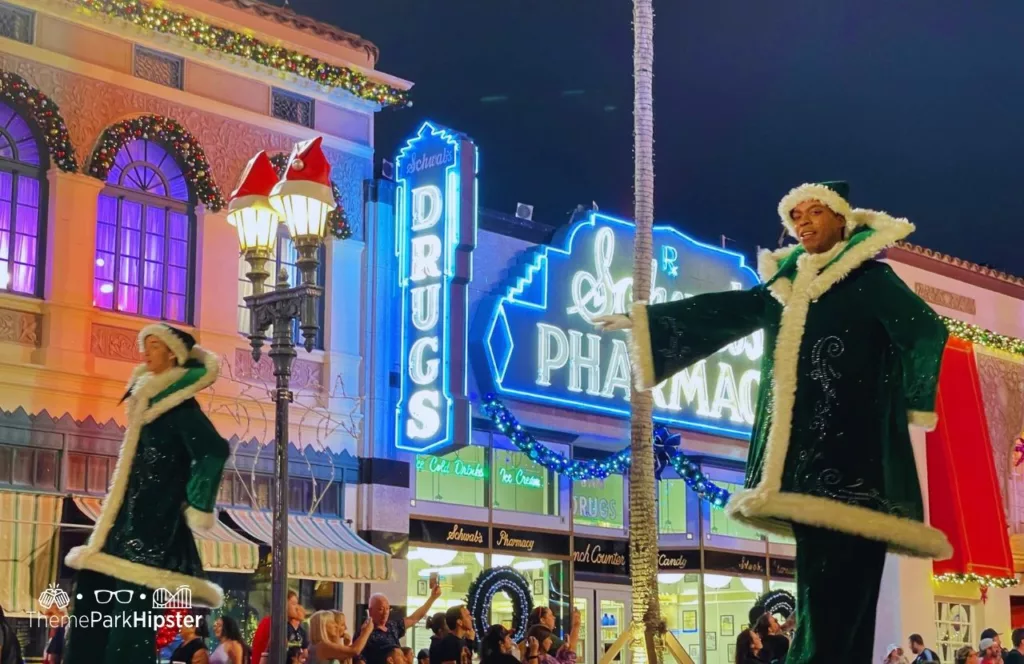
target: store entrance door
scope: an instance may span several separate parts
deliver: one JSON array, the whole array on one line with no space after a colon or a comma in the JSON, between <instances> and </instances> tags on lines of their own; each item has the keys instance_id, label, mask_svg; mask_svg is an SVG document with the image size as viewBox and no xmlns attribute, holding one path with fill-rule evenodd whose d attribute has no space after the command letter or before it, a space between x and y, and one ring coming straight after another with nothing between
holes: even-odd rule
<instances>
[{"instance_id":1,"label":"store entrance door","mask_svg":"<svg viewBox=\"0 0 1024 664\"><path fill-rule=\"evenodd\" d=\"M581 612L581 630L579 642L577 646L577 664L598 664L603 655L628 626L631 618L631 597L629 587L607 584L595 584L576 582L574 590L574 607ZM614 661L619 664L630 664L629 650L624 648Z\"/></svg>"}]
</instances>

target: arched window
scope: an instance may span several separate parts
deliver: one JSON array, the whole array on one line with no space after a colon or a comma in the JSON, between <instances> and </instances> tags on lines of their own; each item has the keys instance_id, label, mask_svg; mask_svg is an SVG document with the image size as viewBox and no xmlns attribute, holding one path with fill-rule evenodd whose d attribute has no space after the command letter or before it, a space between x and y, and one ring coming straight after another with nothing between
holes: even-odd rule
<instances>
[{"instance_id":1,"label":"arched window","mask_svg":"<svg viewBox=\"0 0 1024 664\"><path fill-rule=\"evenodd\" d=\"M136 139L126 144L119 152L110 170L98 204L94 304L99 308L176 322L191 322L193 282L194 201L186 180L174 157L161 145L145 139Z\"/></svg>"},{"instance_id":2,"label":"arched window","mask_svg":"<svg viewBox=\"0 0 1024 664\"><path fill-rule=\"evenodd\" d=\"M45 175L47 155L29 124L10 106L0 103L0 291L33 296L41 296L44 204L46 198L46 182Z\"/></svg>"}]
</instances>

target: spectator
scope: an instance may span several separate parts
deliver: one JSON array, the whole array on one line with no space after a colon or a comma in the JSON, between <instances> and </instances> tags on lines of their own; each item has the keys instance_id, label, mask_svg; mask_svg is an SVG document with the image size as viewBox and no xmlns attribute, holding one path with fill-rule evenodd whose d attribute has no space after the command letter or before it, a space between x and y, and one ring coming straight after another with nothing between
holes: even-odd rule
<instances>
[{"instance_id":1,"label":"spectator","mask_svg":"<svg viewBox=\"0 0 1024 664\"><path fill-rule=\"evenodd\" d=\"M735 664L760 664L769 660L762 659L763 645L762 640L758 633L751 629L747 629L742 631L737 639L736 648Z\"/></svg>"},{"instance_id":2,"label":"spectator","mask_svg":"<svg viewBox=\"0 0 1024 664\"><path fill-rule=\"evenodd\" d=\"M300 604L297 593L289 592L287 600L287 613L288 617L287 638L287 647L298 646L304 650L308 650L310 644L308 634L303 624L306 614L304 607Z\"/></svg>"},{"instance_id":3,"label":"spectator","mask_svg":"<svg viewBox=\"0 0 1024 664\"><path fill-rule=\"evenodd\" d=\"M925 646L922 636L916 633L909 636L908 641L911 651L916 657L913 664L923 664L927 662L934 662L938 663L940 661L936 653Z\"/></svg>"},{"instance_id":4,"label":"spectator","mask_svg":"<svg viewBox=\"0 0 1024 664\"><path fill-rule=\"evenodd\" d=\"M491 626L482 640L481 651L481 664L518 664L518 660L512 653L517 650L511 638L511 633L501 624Z\"/></svg>"},{"instance_id":5,"label":"spectator","mask_svg":"<svg viewBox=\"0 0 1024 664\"><path fill-rule=\"evenodd\" d=\"M1003 647L1001 641L1001 636L995 629L987 628L981 634L980 639L986 639L990 638L994 641L1000 652L1000 658L1005 659L1008 653Z\"/></svg>"},{"instance_id":6,"label":"spectator","mask_svg":"<svg viewBox=\"0 0 1024 664\"><path fill-rule=\"evenodd\" d=\"M306 664L307 660L307 651L299 646L292 646L288 648L286 655L286 660L287 664Z\"/></svg>"},{"instance_id":7,"label":"spectator","mask_svg":"<svg viewBox=\"0 0 1024 664\"><path fill-rule=\"evenodd\" d=\"M445 636L432 640L429 654L430 664L467 664L471 661L473 652L468 643L476 640L472 625L472 618L464 605L449 607L445 614L445 620L448 632Z\"/></svg>"},{"instance_id":8,"label":"spectator","mask_svg":"<svg viewBox=\"0 0 1024 664\"><path fill-rule=\"evenodd\" d=\"M205 641L209 634L204 617L195 616L196 622L184 621L179 631L182 638L181 644L173 653L170 659L171 663L192 664L209 664L209 653Z\"/></svg>"},{"instance_id":9,"label":"spectator","mask_svg":"<svg viewBox=\"0 0 1024 664\"><path fill-rule=\"evenodd\" d=\"M576 648L579 636L581 618L579 611L573 610L572 626L568 640L552 655L552 645L553 635L550 628L542 624L535 625L528 631L525 664L576 664Z\"/></svg>"},{"instance_id":10,"label":"spectator","mask_svg":"<svg viewBox=\"0 0 1024 664\"><path fill-rule=\"evenodd\" d=\"M979 649L982 659L983 664L998 664L1001 660L1001 649L995 639L989 638L983 638L979 645Z\"/></svg>"},{"instance_id":11,"label":"spectator","mask_svg":"<svg viewBox=\"0 0 1024 664\"><path fill-rule=\"evenodd\" d=\"M1024 664L1024 629L1019 628L1012 631L1011 637L1013 648L1004 657L1005 664Z\"/></svg>"},{"instance_id":12,"label":"spectator","mask_svg":"<svg viewBox=\"0 0 1024 664\"><path fill-rule=\"evenodd\" d=\"M416 660L416 664L429 664L429 653L427 649L421 649L417 654Z\"/></svg>"},{"instance_id":13,"label":"spectator","mask_svg":"<svg viewBox=\"0 0 1024 664\"><path fill-rule=\"evenodd\" d=\"M48 625L50 626L48 641L45 648L44 660L44 664L61 664L63 657L64 644L66 631L66 613L55 604L45 611Z\"/></svg>"},{"instance_id":14,"label":"spectator","mask_svg":"<svg viewBox=\"0 0 1024 664\"><path fill-rule=\"evenodd\" d=\"M308 660L314 664L338 664L349 661L360 655L368 640L373 625L370 620L365 621L359 635L351 645L344 644L342 637L342 627L344 619L340 623L335 611L322 610L313 614L309 624L312 644Z\"/></svg>"},{"instance_id":15,"label":"spectator","mask_svg":"<svg viewBox=\"0 0 1024 664\"><path fill-rule=\"evenodd\" d=\"M757 620L753 627L753 631L759 635L763 650L759 656L766 662L784 662L790 646L790 639L782 634L780 625L777 620L772 614L764 613Z\"/></svg>"},{"instance_id":16,"label":"spectator","mask_svg":"<svg viewBox=\"0 0 1024 664\"><path fill-rule=\"evenodd\" d=\"M527 634L536 625L540 625L546 627L551 633L551 647L547 654L553 655L563 646L563 641L554 634L556 626L556 619L554 614L547 606L538 606L533 609L528 617L527 628ZM522 643L525 647L526 642Z\"/></svg>"},{"instance_id":17,"label":"spectator","mask_svg":"<svg viewBox=\"0 0 1024 664\"><path fill-rule=\"evenodd\" d=\"M404 655L401 646L396 646L387 651L386 651L383 664L404 664Z\"/></svg>"},{"instance_id":18,"label":"spectator","mask_svg":"<svg viewBox=\"0 0 1024 664\"><path fill-rule=\"evenodd\" d=\"M23 662L21 651L21 647L15 632L13 626L9 624L4 614L2 607L0 607L0 664L22 664Z\"/></svg>"},{"instance_id":19,"label":"spectator","mask_svg":"<svg viewBox=\"0 0 1024 664\"><path fill-rule=\"evenodd\" d=\"M221 615L214 623L214 634L219 641L219 645L209 659L211 664L243 664L246 650L239 625L233 618L227 615Z\"/></svg>"},{"instance_id":20,"label":"spectator","mask_svg":"<svg viewBox=\"0 0 1024 664\"><path fill-rule=\"evenodd\" d=\"M884 664L909 664L909 661L900 647L895 644L891 644L886 648L887 652L886 656L883 660Z\"/></svg>"},{"instance_id":21,"label":"spectator","mask_svg":"<svg viewBox=\"0 0 1024 664\"><path fill-rule=\"evenodd\" d=\"M955 660L955 664L979 664L979 656L977 651L972 647L967 644L956 651L954 656Z\"/></svg>"},{"instance_id":22,"label":"spectator","mask_svg":"<svg viewBox=\"0 0 1024 664\"><path fill-rule=\"evenodd\" d=\"M406 664L416 664L416 660L414 650L410 647L403 647L402 650L405 657Z\"/></svg>"},{"instance_id":23,"label":"spectator","mask_svg":"<svg viewBox=\"0 0 1024 664\"><path fill-rule=\"evenodd\" d=\"M262 657L269 647L271 620L270 611L258 624L256 631L253 635L251 664L263 664ZM292 608L293 604L298 606L298 595L295 590L289 589L287 593L287 603L289 615L293 612ZM299 648L308 649L308 636L304 645L299 642ZM291 631L291 625L289 625L289 634Z\"/></svg>"},{"instance_id":24,"label":"spectator","mask_svg":"<svg viewBox=\"0 0 1024 664\"><path fill-rule=\"evenodd\" d=\"M413 626L425 617L433 604L441 595L441 586L435 583L425 604L403 620L390 620L391 607L388 598L382 594L375 594L370 597L368 611L373 624L373 629L363 653L363 658L367 664L388 664L388 659L393 657L392 651L397 648L399 657L402 657L400 641L408 628ZM394 664L401 664L399 660Z\"/></svg>"}]
</instances>

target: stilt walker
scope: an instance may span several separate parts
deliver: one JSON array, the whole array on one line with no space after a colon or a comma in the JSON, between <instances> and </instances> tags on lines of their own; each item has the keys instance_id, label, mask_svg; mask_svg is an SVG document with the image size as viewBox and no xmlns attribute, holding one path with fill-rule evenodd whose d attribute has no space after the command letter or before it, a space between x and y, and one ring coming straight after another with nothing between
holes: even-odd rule
<instances>
[{"instance_id":1,"label":"stilt walker","mask_svg":"<svg viewBox=\"0 0 1024 664\"><path fill-rule=\"evenodd\" d=\"M189 333L158 322L143 329L137 338L146 362L135 369L124 398L127 408L127 428L108 494L87 544L70 550L65 563L76 570L65 664L124 664L156 661L155 630L143 616L163 613L153 602L172 595L195 606L220 607L223 597L222 589L206 579L192 531L212 529L215 517L213 512L223 470L231 450L195 401L196 394L214 383L219 373L219 358L199 347Z\"/></svg>"},{"instance_id":2,"label":"stilt walker","mask_svg":"<svg viewBox=\"0 0 1024 664\"><path fill-rule=\"evenodd\" d=\"M866 664L872 660L876 606L886 552L942 560L953 553L945 534L927 525L908 426L934 428L936 387L947 331L940 318L877 255L915 230L910 222L878 212L850 207L846 183L804 184L788 193L779 204L780 221L799 243L758 257L762 284L749 290L706 294L663 304L634 303L630 314L603 317L597 324L604 330L629 330L639 390L650 390L679 371L758 330L763 330L766 353L747 465L745 489L734 494L726 509L730 517L763 531L796 538L797 630L786 664ZM841 608L837 606L836 590L842 589Z\"/></svg>"}]
</instances>

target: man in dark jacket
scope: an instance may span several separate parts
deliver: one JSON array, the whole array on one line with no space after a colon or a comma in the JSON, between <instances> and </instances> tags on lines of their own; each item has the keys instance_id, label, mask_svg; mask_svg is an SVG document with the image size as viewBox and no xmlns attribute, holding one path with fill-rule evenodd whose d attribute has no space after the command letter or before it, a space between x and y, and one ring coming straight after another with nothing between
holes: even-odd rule
<instances>
[{"instance_id":1,"label":"man in dark jacket","mask_svg":"<svg viewBox=\"0 0 1024 664\"><path fill-rule=\"evenodd\" d=\"M0 608L0 664L23 664L24 661L22 657L20 644L12 625L9 624L3 612L2 606Z\"/></svg>"},{"instance_id":2,"label":"man in dark jacket","mask_svg":"<svg viewBox=\"0 0 1024 664\"><path fill-rule=\"evenodd\" d=\"M908 640L911 651L916 657L913 661L913 664L924 664L932 662L936 663L941 662L935 652L929 648L925 647L923 639L921 635L916 633L910 635Z\"/></svg>"}]
</instances>

